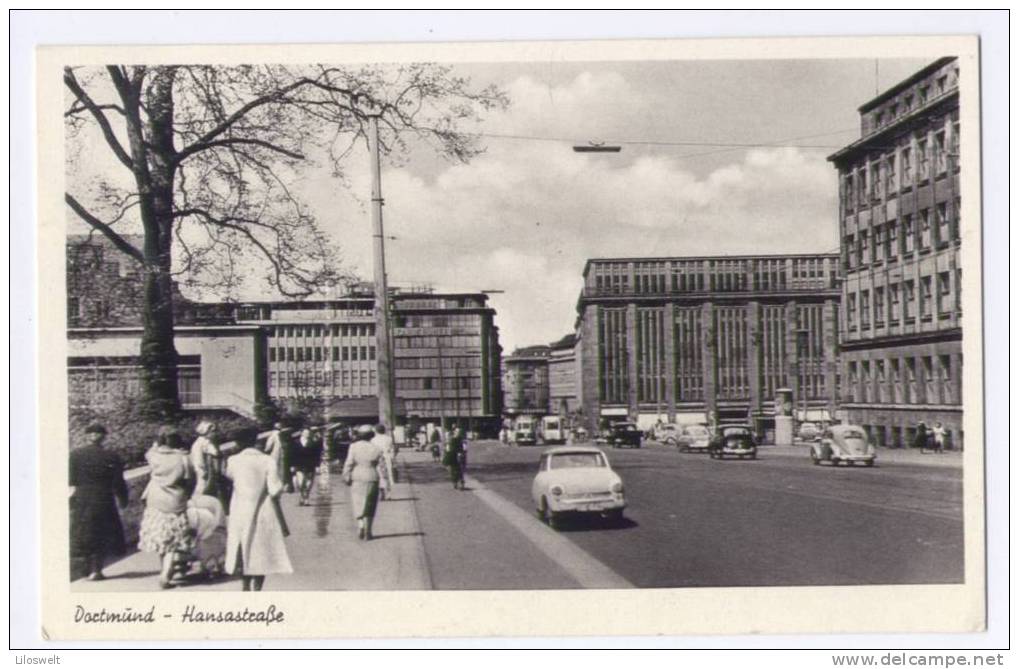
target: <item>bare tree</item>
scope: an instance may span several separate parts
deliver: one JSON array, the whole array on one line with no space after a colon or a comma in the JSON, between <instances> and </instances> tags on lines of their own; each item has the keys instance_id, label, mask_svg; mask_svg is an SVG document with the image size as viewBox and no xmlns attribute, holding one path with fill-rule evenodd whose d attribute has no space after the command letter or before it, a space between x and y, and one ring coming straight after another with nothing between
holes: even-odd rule
<instances>
[{"instance_id":1,"label":"bare tree","mask_svg":"<svg viewBox=\"0 0 1019 669\"><path fill-rule=\"evenodd\" d=\"M429 64L348 68L324 66L108 66L104 68L64 68L64 79L70 104L65 113L71 144L88 127L99 129L108 151L129 175L130 189L119 188L104 180L90 202L80 193L66 192L66 204L81 219L142 267L145 303L141 349L143 400L151 416L172 416L179 410L173 326L173 276L180 274L185 284L230 290L241 282L252 257L260 259L272 287L284 296L306 296L341 279L334 265L335 251L293 189L311 155L323 155L336 175L342 177L344 160L365 136L369 114L380 117L381 147L388 154L403 155L411 142L426 142L451 160L465 162L480 151L476 137L465 129L485 111L506 106L506 96L494 87L477 89L447 67ZM132 216L141 221L144 243L138 247L118 230L118 223ZM87 160L85 150L69 160Z\"/></svg>"}]
</instances>

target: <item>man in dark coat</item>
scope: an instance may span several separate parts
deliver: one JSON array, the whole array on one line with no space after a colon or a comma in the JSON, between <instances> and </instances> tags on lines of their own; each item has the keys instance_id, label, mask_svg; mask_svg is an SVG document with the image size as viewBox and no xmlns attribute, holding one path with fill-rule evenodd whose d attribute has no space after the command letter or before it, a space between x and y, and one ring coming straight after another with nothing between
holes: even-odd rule
<instances>
[{"instance_id":1,"label":"man in dark coat","mask_svg":"<svg viewBox=\"0 0 1019 669\"><path fill-rule=\"evenodd\" d=\"M119 456L102 448L107 432L102 425L92 424L86 430L87 444L70 452L69 483L72 489L70 500L70 524L72 557L85 559L89 572L88 580L100 580L105 578L102 571L106 557L123 554L125 547L125 538L117 504L122 508L127 507L128 491L123 475L124 467Z\"/></svg>"},{"instance_id":2,"label":"man in dark coat","mask_svg":"<svg viewBox=\"0 0 1019 669\"><path fill-rule=\"evenodd\" d=\"M454 489L465 489L464 484L464 476L463 471L466 459L466 452L464 444L464 436L462 432L455 424L451 429L447 442L442 464L449 468L451 480Z\"/></svg>"}]
</instances>

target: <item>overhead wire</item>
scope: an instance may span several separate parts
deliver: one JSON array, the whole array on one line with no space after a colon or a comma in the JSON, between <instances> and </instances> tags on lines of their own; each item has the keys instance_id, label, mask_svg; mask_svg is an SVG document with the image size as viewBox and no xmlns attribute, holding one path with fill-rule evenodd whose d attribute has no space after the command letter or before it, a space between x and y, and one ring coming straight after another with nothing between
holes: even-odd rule
<instances>
[{"instance_id":1,"label":"overhead wire","mask_svg":"<svg viewBox=\"0 0 1019 669\"><path fill-rule=\"evenodd\" d=\"M799 136L764 142L693 141L628 139L612 140L599 139L599 144L639 146L686 147L714 147L721 150L729 150L747 148L789 148L834 149L842 148L842 145L828 144L785 144L788 142L832 136L857 131L857 127L839 130ZM484 132L472 133L480 137L521 141L533 141L576 144L581 145L593 144L590 138L563 137ZM688 154L684 157L708 154Z\"/></svg>"}]
</instances>

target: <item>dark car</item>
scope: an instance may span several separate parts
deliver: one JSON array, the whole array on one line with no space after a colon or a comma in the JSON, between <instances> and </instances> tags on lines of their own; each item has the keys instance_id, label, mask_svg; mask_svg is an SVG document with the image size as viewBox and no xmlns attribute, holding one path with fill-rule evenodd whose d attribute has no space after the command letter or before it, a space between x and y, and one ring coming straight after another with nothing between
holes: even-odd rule
<instances>
[{"instance_id":1,"label":"dark car","mask_svg":"<svg viewBox=\"0 0 1019 669\"><path fill-rule=\"evenodd\" d=\"M636 424L628 422L621 422L610 425L607 437L608 443L613 447L628 447L641 448L643 435Z\"/></svg>"},{"instance_id":2,"label":"dark car","mask_svg":"<svg viewBox=\"0 0 1019 669\"><path fill-rule=\"evenodd\" d=\"M756 459L757 451L757 442L751 427L746 425L724 425L718 427L708 446L708 451L711 458L723 459L727 456L736 456L740 458Z\"/></svg>"}]
</instances>

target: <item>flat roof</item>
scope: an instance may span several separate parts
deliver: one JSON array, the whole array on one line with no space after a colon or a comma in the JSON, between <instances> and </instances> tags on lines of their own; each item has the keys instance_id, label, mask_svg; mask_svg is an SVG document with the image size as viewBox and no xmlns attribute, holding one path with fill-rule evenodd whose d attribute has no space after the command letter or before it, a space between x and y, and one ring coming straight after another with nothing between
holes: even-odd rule
<instances>
[{"instance_id":1,"label":"flat roof","mask_svg":"<svg viewBox=\"0 0 1019 669\"><path fill-rule=\"evenodd\" d=\"M839 253L825 252L816 253L748 254L729 255L665 256L643 257L613 257L591 258L586 261L583 272L586 276L591 265L598 263L637 262L697 261L738 260L767 260L809 258L818 259L822 258L839 259Z\"/></svg>"},{"instance_id":2,"label":"flat roof","mask_svg":"<svg viewBox=\"0 0 1019 669\"><path fill-rule=\"evenodd\" d=\"M892 86L857 108L859 112L864 113L886 101L906 88L927 76L950 62L957 60L957 56L950 56L941 58L920 69L905 79Z\"/></svg>"}]
</instances>

